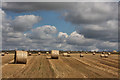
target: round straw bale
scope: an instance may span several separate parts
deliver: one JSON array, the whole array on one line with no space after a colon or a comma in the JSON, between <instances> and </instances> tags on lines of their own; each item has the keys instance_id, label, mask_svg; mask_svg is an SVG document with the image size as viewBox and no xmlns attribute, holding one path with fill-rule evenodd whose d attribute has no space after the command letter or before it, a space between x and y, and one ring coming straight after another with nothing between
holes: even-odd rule
<instances>
[{"instance_id":1,"label":"round straw bale","mask_svg":"<svg viewBox=\"0 0 120 80\"><path fill-rule=\"evenodd\" d=\"M49 53L50 52L46 52L47 56Z\"/></svg>"},{"instance_id":2,"label":"round straw bale","mask_svg":"<svg viewBox=\"0 0 120 80\"><path fill-rule=\"evenodd\" d=\"M5 52L4 54L2 51L1 56L5 56Z\"/></svg>"},{"instance_id":3,"label":"round straw bale","mask_svg":"<svg viewBox=\"0 0 120 80\"><path fill-rule=\"evenodd\" d=\"M68 57L70 57L70 54L67 53L63 53L63 56Z\"/></svg>"},{"instance_id":4,"label":"round straw bale","mask_svg":"<svg viewBox=\"0 0 120 80\"><path fill-rule=\"evenodd\" d=\"M108 54L105 54L104 57L107 58L108 58Z\"/></svg>"},{"instance_id":5,"label":"round straw bale","mask_svg":"<svg viewBox=\"0 0 120 80\"><path fill-rule=\"evenodd\" d=\"M15 51L14 59L14 63L21 63L26 64L27 62L27 52L25 51Z\"/></svg>"},{"instance_id":6,"label":"round straw bale","mask_svg":"<svg viewBox=\"0 0 120 80\"><path fill-rule=\"evenodd\" d=\"M93 52L93 55L95 55L95 52Z\"/></svg>"},{"instance_id":7,"label":"round straw bale","mask_svg":"<svg viewBox=\"0 0 120 80\"><path fill-rule=\"evenodd\" d=\"M84 57L83 54L80 54L80 57Z\"/></svg>"},{"instance_id":8,"label":"round straw bale","mask_svg":"<svg viewBox=\"0 0 120 80\"><path fill-rule=\"evenodd\" d=\"M70 57L70 54L68 54L67 57Z\"/></svg>"},{"instance_id":9,"label":"round straw bale","mask_svg":"<svg viewBox=\"0 0 120 80\"><path fill-rule=\"evenodd\" d=\"M42 53L38 52L38 56L39 55Z\"/></svg>"},{"instance_id":10,"label":"round straw bale","mask_svg":"<svg viewBox=\"0 0 120 80\"><path fill-rule=\"evenodd\" d=\"M28 56L31 56L32 54L33 53L28 53Z\"/></svg>"},{"instance_id":11,"label":"round straw bale","mask_svg":"<svg viewBox=\"0 0 120 80\"><path fill-rule=\"evenodd\" d=\"M4 53L7 54L8 54L8 52Z\"/></svg>"},{"instance_id":12,"label":"round straw bale","mask_svg":"<svg viewBox=\"0 0 120 80\"><path fill-rule=\"evenodd\" d=\"M100 56L101 58L104 57L104 54L101 54Z\"/></svg>"},{"instance_id":13,"label":"round straw bale","mask_svg":"<svg viewBox=\"0 0 120 80\"><path fill-rule=\"evenodd\" d=\"M118 51L114 50L113 49L113 53L116 53Z\"/></svg>"},{"instance_id":14,"label":"round straw bale","mask_svg":"<svg viewBox=\"0 0 120 80\"><path fill-rule=\"evenodd\" d=\"M63 53L63 56L67 56L68 53Z\"/></svg>"},{"instance_id":15,"label":"round straw bale","mask_svg":"<svg viewBox=\"0 0 120 80\"><path fill-rule=\"evenodd\" d=\"M109 55L112 53L108 52L108 56Z\"/></svg>"},{"instance_id":16,"label":"round straw bale","mask_svg":"<svg viewBox=\"0 0 120 80\"><path fill-rule=\"evenodd\" d=\"M54 59L58 59L59 55L59 51L57 50L52 50L51 53L51 58Z\"/></svg>"}]
</instances>

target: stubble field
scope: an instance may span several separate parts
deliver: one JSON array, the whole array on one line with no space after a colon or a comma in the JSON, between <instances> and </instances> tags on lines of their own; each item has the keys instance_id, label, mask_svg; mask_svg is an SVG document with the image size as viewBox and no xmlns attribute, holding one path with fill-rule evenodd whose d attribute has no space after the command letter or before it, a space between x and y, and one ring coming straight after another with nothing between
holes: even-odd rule
<instances>
[{"instance_id":1,"label":"stubble field","mask_svg":"<svg viewBox=\"0 0 120 80\"><path fill-rule=\"evenodd\" d=\"M14 59L14 54L7 54L9 55L2 56L2 78L117 78L118 76L118 55L116 54L112 54L107 58L102 58L101 59L100 54L93 55L91 54L84 54L84 57L80 57L79 54L71 54L70 53L71 57L65 57L61 55L59 55L59 59L51 59L51 57L50 55L42 54L41 55L33 54L27 58L27 64L15 64L13 63Z\"/></svg>"}]
</instances>

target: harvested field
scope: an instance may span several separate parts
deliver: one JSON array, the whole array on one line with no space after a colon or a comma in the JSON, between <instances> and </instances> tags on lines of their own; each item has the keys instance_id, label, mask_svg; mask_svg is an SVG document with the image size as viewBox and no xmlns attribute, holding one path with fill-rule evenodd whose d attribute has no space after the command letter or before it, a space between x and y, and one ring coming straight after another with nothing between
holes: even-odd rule
<instances>
[{"instance_id":1,"label":"harvested field","mask_svg":"<svg viewBox=\"0 0 120 80\"><path fill-rule=\"evenodd\" d=\"M2 56L2 65L3 65L10 62L12 59L13 61L14 55L15 54L7 54L9 55Z\"/></svg>"},{"instance_id":2,"label":"harvested field","mask_svg":"<svg viewBox=\"0 0 120 80\"><path fill-rule=\"evenodd\" d=\"M87 53L89 54L84 54L84 57L82 58L78 55L80 54L71 54L70 53L71 57L65 57L61 55L59 55L59 59L51 59L51 56L49 55L42 54L39 56L36 54L31 55L33 56L28 56L28 60L27 64L13 64L12 59L13 61L13 57L12 53L10 56L10 54L3 57L2 58L2 77L5 78L117 78L118 76L118 55L111 55L107 58L101 58L99 53L93 56L94 55ZM8 65L5 65L6 64Z\"/></svg>"}]
</instances>

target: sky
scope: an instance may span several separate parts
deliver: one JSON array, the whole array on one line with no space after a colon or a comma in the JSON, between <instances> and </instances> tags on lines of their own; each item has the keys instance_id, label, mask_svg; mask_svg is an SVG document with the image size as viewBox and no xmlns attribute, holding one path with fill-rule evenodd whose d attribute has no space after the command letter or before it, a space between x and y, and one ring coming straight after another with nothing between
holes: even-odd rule
<instances>
[{"instance_id":1,"label":"sky","mask_svg":"<svg viewBox=\"0 0 120 80\"><path fill-rule=\"evenodd\" d=\"M83 50L92 51L90 50L101 51L106 50L110 51L119 49L118 48L118 3L116 2L3 2L2 5L2 9L0 9L0 11L2 14L2 49L16 49L14 48L27 50L31 49L48 50L52 50L55 49L58 50L75 50L79 51Z\"/></svg>"}]
</instances>

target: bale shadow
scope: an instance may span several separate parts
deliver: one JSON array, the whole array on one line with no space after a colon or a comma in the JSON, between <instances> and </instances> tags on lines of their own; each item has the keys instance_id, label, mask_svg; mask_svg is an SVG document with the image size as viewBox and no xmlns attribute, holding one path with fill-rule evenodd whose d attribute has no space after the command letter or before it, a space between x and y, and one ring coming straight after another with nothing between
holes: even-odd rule
<instances>
[{"instance_id":1,"label":"bale shadow","mask_svg":"<svg viewBox=\"0 0 120 80\"><path fill-rule=\"evenodd\" d=\"M48 58L48 57L45 59L53 59L50 57Z\"/></svg>"},{"instance_id":2,"label":"bale shadow","mask_svg":"<svg viewBox=\"0 0 120 80\"><path fill-rule=\"evenodd\" d=\"M49 57L51 58L45 58L48 59L60 59L58 58L53 58Z\"/></svg>"},{"instance_id":3,"label":"bale shadow","mask_svg":"<svg viewBox=\"0 0 120 80\"><path fill-rule=\"evenodd\" d=\"M9 64L26 64L28 63L17 62L17 63L13 61L8 63Z\"/></svg>"}]
</instances>

